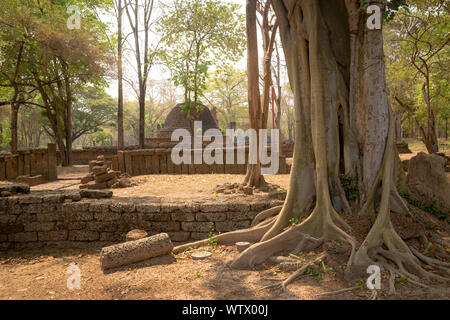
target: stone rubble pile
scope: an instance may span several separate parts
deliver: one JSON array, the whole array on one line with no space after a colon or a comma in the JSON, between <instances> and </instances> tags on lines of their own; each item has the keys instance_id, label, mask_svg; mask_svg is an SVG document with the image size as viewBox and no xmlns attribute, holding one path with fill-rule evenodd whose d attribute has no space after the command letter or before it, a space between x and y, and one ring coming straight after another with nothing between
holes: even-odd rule
<instances>
[{"instance_id":1,"label":"stone rubble pile","mask_svg":"<svg viewBox=\"0 0 450 320\"><path fill-rule=\"evenodd\" d=\"M86 176L81 179L80 189L100 189L121 188L125 188L130 187L136 185L131 182L130 177L121 174L121 172L117 171L111 170L107 163L106 163L103 155L97 157L97 160L92 161L89 163L90 173Z\"/></svg>"}]
</instances>

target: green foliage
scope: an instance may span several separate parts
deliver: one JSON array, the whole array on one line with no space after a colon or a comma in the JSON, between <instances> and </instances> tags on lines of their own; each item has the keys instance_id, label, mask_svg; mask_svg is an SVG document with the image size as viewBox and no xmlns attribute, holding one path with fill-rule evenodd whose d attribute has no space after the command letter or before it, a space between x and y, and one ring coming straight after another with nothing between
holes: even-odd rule
<instances>
[{"instance_id":1,"label":"green foliage","mask_svg":"<svg viewBox=\"0 0 450 320\"><path fill-rule=\"evenodd\" d=\"M407 278L401 277L397 277L395 280L396 283L399 283L404 284L408 282Z\"/></svg>"},{"instance_id":2,"label":"green foliage","mask_svg":"<svg viewBox=\"0 0 450 320\"><path fill-rule=\"evenodd\" d=\"M107 8L110 4L109 0L11 0L0 2L0 69L4 72L0 76L0 85L19 88L21 101L25 104L41 108L48 121L50 132L60 143L69 136L68 128L72 119L69 115L73 106L77 101L76 94L91 86L105 86L104 74L111 61L110 53L107 47L107 40L102 36L107 26L97 19L96 12L97 8ZM77 5L81 11L81 22L80 29L70 30L67 26L69 15L66 8L71 5ZM17 70L17 78L13 81L15 75Z\"/></svg>"},{"instance_id":3,"label":"green foliage","mask_svg":"<svg viewBox=\"0 0 450 320\"><path fill-rule=\"evenodd\" d=\"M158 30L163 36L163 44L164 48L160 54L162 60L171 72L171 78L175 86L184 88L185 103L183 107L184 112L189 113L193 108L197 108L196 112L201 112L200 99L205 91L209 67L217 66L226 61L236 61L242 56L245 45L245 35L244 16L238 12L239 6L235 4L226 3L219 0L175 0L174 5L163 16L158 24Z\"/></svg>"},{"instance_id":4,"label":"green foliage","mask_svg":"<svg viewBox=\"0 0 450 320\"><path fill-rule=\"evenodd\" d=\"M294 226L299 224L300 223L298 218L293 218L289 219L289 222L291 226Z\"/></svg>"},{"instance_id":5,"label":"green foliage","mask_svg":"<svg viewBox=\"0 0 450 320\"><path fill-rule=\"evenodd\" d=\"M384 14L384 18L386 22L389 22L393 20L398 10L403 7L406 10L408 10L406 0L391 0L389 1L388 1L386 10Z\"/></svg>"},{"instance_id":6,"label":"green foliage","mask_svg":"<svg viewBox=\"0 0 450 320\"><path fill-rule=\"evenodd\" d=\"M343 188L345 192L346 197L349 201L358 199L360 195L359 192L358 184L357 179L348 175L340 175L340 180Z\"/></svg>"},{"instance_id":7,"label":"green foliage","mask_svg":"<svg viewBox=\"0 0 450 320\"><path fill-rule=\"evenodd\" d=\"M323 279L323 274L327 272L332 270L332 268L330 267L326 267L323 261L319 259L317 260L315 260L314 263L317 267L317 269L309 266L306 268L305 273L310 276L315 277L316 281L320 283Z\"/></svg>"},{"instance_id":8,"label":"green foliage","mask_svg":"<svg viewBox=\"0 0 450 320\"><path fill-rule=\"evenodd\" d=\"M410 121L403 121L402 125L405 130L414 130L416 126L415 119L426 129L428 117L427 98L424 94L429 86L430 95L429 102L436 117L436 126L444 132L450 113L449 95L450 91L449 80L449 42L450 24L449 13L443 6L442 1L436 0L425 1L415 0L408 0L408 6L400 7L393 20L386 24L384 29L386 64L386 77L389 95L395 110L402 114L402 118ZM413 115L394 101L394 97L400 99L411 111Z\"/></svg>"},{"instance_id":9,"label":"green foliage","mask_svg":"<svg viewBox=\"0 0 450 320\"><path fill-rule=\"evenodd\" d=\"M73 117L73 133L72 140L74 141L84 134L92 134L97 133L95 140L98 144L108 141L108 137L112 135L103 131L102 126L113 126L116 119L117 105L113 98L108 95L102 88L88 87L80 91L76 96L76 100L74 104Z\"/></svg>"},{"instance_id":10,"label":"green foliage","mask_svg":"<svg viewBox=\"0 0 450 320\"><path fill-rule=\"evenodd\" d=\"M365 282L364 279L359 279L356 281L356 285L360 288L358 289L363 289L364 287Z\"/></svg>"},{"instance_id":11,"label":"green foliage","mask_svg":"<svg viewBox=\"0 0 450 320\"><path fill-rule=\"evenodd\" d=\"M216 107L218 111L218 124L221 129L226 129L230 122L236 122L238 127L243 127L248 121L248 108L247 79L246 72L237 69L231 65L224 65L209 73L209 79L207 82L207 88L204 94L204 97L210 108Z\"/></svg>"},{"instance_id":12,"label":"green foliage","mask_svg":"<svg viewBox=\"0 0 450 320\"><path fill-rule=\"evenodd\" d=\"M384 14L384 19L387 23L388 22L393 20L395 16L397 11L402 7L408 8L407 7L407 5L406 0L391 0L387 2L387 5ZM369 5L369 1L367 0L360 0L360 4L361 8L367 8Z\"/></svg>"},{"instance_id":13,"label":"green foliage","mask_svg":"<svg viewBox=\"0 0 450 320\"><path fill-rule=\"evenodd\" d=\"M208 236L209 240L208 241L208 245L213 248L217 247L218 243L218 239L214 237L221 233L216 233L215 230L214 223L211 223L210 226L210 231Z\"/></svg>"}]
</instances>

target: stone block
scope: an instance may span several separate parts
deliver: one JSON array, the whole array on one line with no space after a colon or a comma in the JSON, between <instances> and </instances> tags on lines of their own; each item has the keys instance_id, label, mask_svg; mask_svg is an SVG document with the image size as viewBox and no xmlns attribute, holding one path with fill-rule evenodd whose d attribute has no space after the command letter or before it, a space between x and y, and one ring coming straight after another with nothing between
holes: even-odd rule
<instances>
[{"instance_id":1,"label":"stone block","mask_svg":"<svg viewBox=\"0 0 450 320\"><path fill-rule=\"evenodd\" d=\"M74 230L69 232L69 235L68 240L71 241L95 241L99 240L100 236L98 232L94 231L84 230Z\"/></svg>"},{"instance_id":2,"label":"stone block","mask_svg":"<svg viewBox=\"0 0 450 320\"><path fill-rule=\"evenodd\" d=\"M64 241L68 239L68 231L64 230L60 231L54 231L42 232L38 232L38 240L41 241Z\"/></svg>"},{"instance_id":3,"label":"stone block","mask_svg":"<svg viewBox=\"0 0 450 320\"><path fill-rule=\"evenodd\" d=\"M19 198L18 201L21 204L37 204L42 203L42 196L32 195L28 195Z\"/></svg>"},{"instance_id":4,"label":"stone block","mask_svg":"<svg viewBox=\"0 0 450 320\"><path fill-rule=\"evenodd\" d=\"M104 203L96 202L92 202L91 204L90 202L89 210L90 212L99 213L105 213L109 212L109 207L110 203Z\"/></svg>"},{"instance_id":5,"label":"stone block","mask_svg":"<svg viewBox=\"0 0 450 320\"><path fill-rule=\"evenodd\" d=\"M231 221L238 221L249 220L253 220L254 218L258 213L259 212L252 211L249 211L245 212L228 212L227 215L227 219Z\"/></svg>"},{"instance_id":6,"label":"stone block","mask_svg":"<svg viewBox=\"0 0 450 320\"><path fill-rule=\"evenodd\" d=\"M250 221L225 221L221 222L216 222L215 225L215 230L222 233L225 232L233 231L243 229L250 227Z\"/></svg>"},{"instance_id":7,"label":"stone block","mask_svg":"<svg viewBox=\"0 0 450 320\"><path fill-rule=\"evenodd\" d=\"M171 240L177 242L181 242L188 241L190 238L190 232L186 232L180 231L178 232L167 232Z\"/></svg>"},{"instance_id":8,"label":"stone block","mask_svg":"<svg viewBox=\"0 0 450 320\"><path fill-rule=\"evenodd\" d=\"M230 202L228 205L228 209L229 211L238 212L245 212L250 210L250 204L243 202Z\"/></svg>"},{"instance_id":9,"label":"stone block","mask_svg":"<svg viewBox=\"0 0 450 320\"><path fill-rule=\"evenodd\" d=\"M210 231L211 229L211 223L209 222L182 222L181 225L182 230L184 231L195 232L199 232L206 233Z\"/></svg>"},{"instance_id":10,"label":"stone block","mask_svg":"<svg viewBox=\"0 0 450 320\"><path fill-rule=\"evenodd\" d=\"M151 223L152 227L153 230L159 232L167 232L180 231L181 227L179 222L167 221L169 222L153 222Z\"/></svg>"},{"instance_id":11,"label":"stone block","mask_svg":"<svg viewBox=\"0 0 450 320\"><path fill-rule=\"evenodd\" d=\"M121 213L131 213L135 211L135 204L131 203L126 203L114 202L110 204L110 209L112 212Z\"/></svg>"},{"instance_id":12,"label":"stone block","mask_svg":"<svg viewBox=\"0 0 450 320\"><path fill-rule=\"evenodd\" d=\"M228 205L224 203L220 204L221 203L205 203L200 205L200 211L205 212L224 212L228 211Z\"/></svg>"},{"instance_id":13,"label":"stone block","mask_svg":"<svg viewBox=\"0 0 450 320\"><path fill-rule=\"evenodd\" d=\"M196 220L202 222L208 222L225 221L227 217L227 214L223 212L200 212L196 214Z\"/></svg>"},{"instance_id":14,"label":"stone block","mask_svg":"<svg viewBox=\"0 0 450 320\"><path fill-rule=\"evenodd\" d=\"M136 207L136 211L142 213L157 213L161 211L161 206L158 204L137 204Z\"/></svg>"},{"instance_id":15,"label":"stone block","mask_svg":"<svg viewBox=\"0 0 450 320\"><path fill-rule=\"evenodd\" d=\"M25 224L24 226L24 230L25 232L34 231L51 231L54 229L55 225L55 223L51 222L35 222L33 223Z\"/></svg>"},{"instance_id":16,"label":"stone block","mask_svg":"<svg viewBox=\"0 0 450 320\"><path fill-rule=\"evenodd\" d=\"M121 214L112 212L95 212L94 215L95 220L100 221L116 221L120 220L121 216Z\"/></svg>"},{"instance_id":17,"label":"stone block","mask_svg":"<svg viewBox=\"0 0 450 320\"><path fill-rule=\"evenodd\" d=\"M87 230L103 232L115 232L117 229L117 224L113 222L105 222L93 221L89 221L91 222L87 222Z\"/></svg>"},{"instance_id":18,"label":"stone block","mask_svg":"<svg viewBox=\"0 0 450 320\"><path fill-rule=\"evenodd\" d=\"M100 263L102 270L104 270L134 263L149 259L155 257L170 254L173 248L173 245L168 234L164 233L134 241L131 241L108 247L103 248L100 255Z\"/></svg>"},{"instance_id":19,"label":"stone block","mask_svg":"<svg viewBox=\"0 0 450 320\"><path fill-rule=\"evenodd\" d=\"M154 213L145 213L141 215L144 220L158 222L164 222L169 221L171 220L171 216L170 214Z\"/></svg>"},{"instance_id":20,"label":"stone block","mask_svg":"<svg viewBox=\"0 0 450 320\"><path fill-rule=\"evenodd\" d=\"M8 241L13 242L33 242L37 241L37 233L35 232L22 232L20 233L9 234L8 237Z\"/></svg>"},{"instance_id":21,"label":"stone block","mask_svg":"<svg viewBox=\"0 0 450 320\"><path fill-rule=\"evenodd\" d=\"M196 232L192 232L190 236L192 240L196 240L194 241L208 239L209 237L209 233Z\"/></svg>"},{"instance_id":22,"label":"stone block","mask_svg":"<svg viewBox=\"0 0 450 320\"><path fill-rule=\"evenodd\" d=\"M186 222L195 221L195 215L194 213L190 213L179 211L171 213L172 221Z\"/></svg>"}]
</instances>

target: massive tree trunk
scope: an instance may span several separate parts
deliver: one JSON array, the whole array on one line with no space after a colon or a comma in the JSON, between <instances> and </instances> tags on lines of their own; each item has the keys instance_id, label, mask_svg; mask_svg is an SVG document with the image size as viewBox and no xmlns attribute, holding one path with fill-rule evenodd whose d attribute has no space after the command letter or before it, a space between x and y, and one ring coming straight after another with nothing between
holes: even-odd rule
<instances>
[{"instance_id":1,"label":"massive tree trunk","mask_svg":"<svg viewBox=\"0 0 450 320\"><path fill-rule=\"evenodd\" d=\"M430 279L437 276L422 269L416 256L396 233L391 222L390 213L407 214L408 209L398 193L394 184L395 142L395 125L387 98L386 91L382 30L369 30L366 26L367 15L360 7L360 0L305 0L299 1L273 0L274 8L279 20L281 36L286 59L291 87L294 94L296 125L294 157L289 191L284 205L277 217L240 234L249 242L257 236L260 240L241 254L231 265L235 268L250 268L274 255L318 248L327 241L338 240L350 244L351 248L347 269L349 275L359 276L369 264L383 265L390 271L412 279L419 277ZM360 216L370 216L375 223L358 250L356 241L350 234L351 230L340 214L353 215L358 211ZM340 181L340 174L348 174L359 181L359 201L351 209ZM273 210L261 214L257 220L274 214ZM302 222L298 225L290 226L293 218ZM227 239L228 235L224 234L217 239ZM376 1L367 1L378 5L383 6ZM429 263L439 265L438 260ZM395 269L388 261L395 264Z\"/></svg>"}]
</instances>

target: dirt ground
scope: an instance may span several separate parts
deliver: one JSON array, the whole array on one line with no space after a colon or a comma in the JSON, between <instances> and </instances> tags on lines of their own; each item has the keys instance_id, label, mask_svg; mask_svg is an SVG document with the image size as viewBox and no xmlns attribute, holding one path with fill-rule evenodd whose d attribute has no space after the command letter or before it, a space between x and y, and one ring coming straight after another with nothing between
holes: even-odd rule
<instances>
[{"instance_id":1,"label":"dirt ground","mask_svg":"<svg viewBox=\"0 0 450 320\"><path fill-rule=\"evenodd\" d=\"M203 248L213 253L211 257L205 260L194 260L190 257L189 252L176 255L156 258L137 264L103 273L100 268L99 257L99 248L80 251L73 251L13 253L0 259L0 299L8 300L15 299L109 299L113 300L132 299L170 299L188 300L192 299L207 300L299 299L304 300L327 299L367 300L372 293L365 287L365 278L351 283L345 283L334 269L326 271L320 276L304 275L288 287L288 293L277 289L262 289L268 285L276 283L275 279L283 279L290 274L280 270L278 266L268 263L253 271L241 271L229 269L228 265L238 254L234 247L219 246L214 248L209 247ZM450 299L450 289L445 286L434 286L424 290L412 284L399 282L396 286L397 294L389 297L383 292L378 299ZM67 285L68 274L67 269L71 264L75 264L80 268L81 278L80 290L68 290ZM359 288L352 291L329 297L321 297L316 295L354 286ZM387 275L383 275L382 289L387 287ZM315 254L303 256L304 261L311 261Z\"/></svg>"},{"instance_id":2,"label":"dirt ground","mask_svg":"<svg viewBox=\"0 0 450 320\"><path fill-rule=\"evenodd\" d=\"M346 259L341 255L338 262L330 258L330 264L317 274L307 274L302 276L288 287L288 293L277 289L263 289L292 273L282 271L279 266L268 261L256 270L246 271L232 270L228 266L238 254L234 246L207 246L198 250L206 250L212 253L211 257L204 260L193 260L188 252L156 258L126 267L112 270L105 273L101 270L99 261L100 247L67 250L46 248L38 250L0 252L0 300L21 299L208 299L250 300L255 299L300 299L305 300L328 299L368 300L371 294L365 284L366 278L349 282L343 281L342 268ZM152 175L131 178L139 185L131 188L114 190L114 199L152 197L164 199L189 200L229 199L231 201L237 197L252 198L244 195L230 195L216 194L214 188L227 182L231 183L242 182L243 175ZM448 285L438 284L432 285L428 288L422 288L398 278L396 286L397 291L395 296L387 296L388 274L383 273L380 299L450 299L450 289ZM76 166L72 168L60 169L58 181L43 185L32 187L32 191L78 189L79 178L87 173L87 166ZM68 267L72 264L78 265L81 272L81 287L78 291L67 289ZM287 190L289 182L289 175L265 176L268 182ZM322 293L343 289L356 286L357 289L336 295L324 297L316 296ZM316 252L300 256L300 261L304 263L313 261L321 252ZM258 193L254 196L265 196Z\"/></svg>"},{"instance_id":3,"label":"dirt ground","mask_svg":"<svg viewBox=\"0 0 450 320\"><path fill-rule=\"evenodd\" d=\"M366 287L364 278L349 283L343 280L342 273L346 258L339 257L339 262L329 266L319 274L302 276L288 287L289 291L285 293L278 289L262 289L271 284L277 283L276 279L286 278L290 273L282 271L279 266L269 262L252 271L231 270L228 265L238 254L235 247L220 246L216 247L206 246L200 250L210 251L213 255L205 260L193 260L188 252L154 259L104 273L100 267L99 256L101 248L95 247L80 249L45 249L0 253L0 299L183 299L236 299L240 300L263 299L300 299L304 300L325 299L316 294L357 286L359 289L326 298L327 299L368 299L371 293ZM160 198L202 200L226 197L231 201L240 196L215 194L214 187L225 182L241 182L243 175L216 175L164 176L144 176L132 178L140 184L133 188L114 190L114 198L119 199L123 197L140 198L147 196ZM434 285L426 290L409 283L405 283L399 279L396 296L387 296L385 290L378 299L450 299L450 288L446 285ZM75 263L81 270L81 289L72 291L67 289L68 267ZM266 176L268 182L287 188L289 180L289 175ZM317 252L301 256L302 263L311 261L321 253ZM388 288L388 275L383 275L382 288ZM51 189L43 184L42 189ZM55 183L65 183L64 179ZM240 195L250 200L252 197ZM66 174L74 175L73 171ZM368 230L361 230L362 234Z\"/></svg>"}]
</instances>

